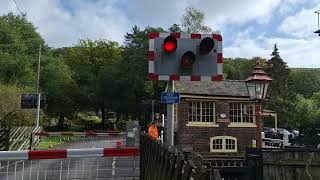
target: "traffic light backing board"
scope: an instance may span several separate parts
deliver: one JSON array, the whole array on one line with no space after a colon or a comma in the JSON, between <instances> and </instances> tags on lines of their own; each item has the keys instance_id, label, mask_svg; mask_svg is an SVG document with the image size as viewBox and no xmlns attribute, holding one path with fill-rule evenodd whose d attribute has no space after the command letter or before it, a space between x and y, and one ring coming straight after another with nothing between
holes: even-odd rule
<instances>
[{"instance_id":1,"label":"traffic light backing board","mask_svg":"<svg viewBox=\"0 0 320 180\"><path fill-rule=\"evenodd\" d=\"M211 81L222 80L222 39L221 35L217 34L196 34L174 33L161 33L155 32L149 34L149 80L175 80L198 81ZM176 38L177 42L176 50L172 53L168 53L163 50L164 41L168 36L172 36ZM195 56L195 60L190 69L181 68L181 62L182 56L187 52L192 52ZM214 47L206 54L199 54L199 44L206 38L211 38L214 43Z\"/></svg>"}]
</instances>

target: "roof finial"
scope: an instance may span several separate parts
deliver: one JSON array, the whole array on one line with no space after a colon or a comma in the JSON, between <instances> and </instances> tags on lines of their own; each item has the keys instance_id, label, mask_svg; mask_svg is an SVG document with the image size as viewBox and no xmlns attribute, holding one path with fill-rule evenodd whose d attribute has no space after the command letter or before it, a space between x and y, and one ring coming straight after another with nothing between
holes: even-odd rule
<instances>
[{"instance_id":1,"label":"roof finial","mask_svg":"<svg viewBox=\"0 0 320 180\"><path fill-rule=\"evenodd\" d=\"M256 60L256 67L260 67L261 61L260 60Z\"/></svg>"}]
</instances>

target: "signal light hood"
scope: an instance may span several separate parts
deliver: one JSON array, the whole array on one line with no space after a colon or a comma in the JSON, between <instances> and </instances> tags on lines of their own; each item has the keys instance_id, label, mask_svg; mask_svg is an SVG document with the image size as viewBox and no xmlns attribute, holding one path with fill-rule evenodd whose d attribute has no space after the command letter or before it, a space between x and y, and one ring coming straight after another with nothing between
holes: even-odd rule
<instances>
[{"instance_id":1,"label":"signal light hood","mask_svg":"<svg viewBox=\"0 0 320 180\"><path fill-rule=\"evenodd\" d=\"M199 54L201 55L208 54L214 47L214 40L211 38L208 37L204 38L201 42L199 46Z\"/></svg>"},{"instance_id":2,"label":"signal light hood","mask_svg":"<svg viewBox=\"0 0 320 180\"><path fill-rule=\"evenodd\" d=\"M189 51L185 52L187 53L184 53L180 60L180 64L183 69L191 69L193 64L194 64L195 60L195 54L193 52Z\"/></svg>"}]
</instances>

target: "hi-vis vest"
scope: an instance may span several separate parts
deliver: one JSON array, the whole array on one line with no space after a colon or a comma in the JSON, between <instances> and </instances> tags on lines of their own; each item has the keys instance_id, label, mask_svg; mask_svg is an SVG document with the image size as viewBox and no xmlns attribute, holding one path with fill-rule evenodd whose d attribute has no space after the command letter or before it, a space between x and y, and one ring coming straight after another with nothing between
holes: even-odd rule
<instances>
[{"instance_id":1,"label":"hi-vis vest","mask_svg":"<svg viewBox=\"0 0 320 180\"><path fill-rule=\"evenodd\" d=\"M156 125L153 125L149 126L148 130L148 134L156 140L158 140L158 130Z\"/></svg>"}]
</instances>

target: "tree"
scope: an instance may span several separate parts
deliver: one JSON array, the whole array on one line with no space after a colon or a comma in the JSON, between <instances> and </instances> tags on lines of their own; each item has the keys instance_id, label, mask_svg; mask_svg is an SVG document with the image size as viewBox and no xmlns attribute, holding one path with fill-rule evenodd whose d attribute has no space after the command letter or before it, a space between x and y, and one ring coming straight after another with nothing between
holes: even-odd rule
<instances>
[{"instance_id":1,"label":"tree","mask_svg":"<svg viewBox=\"0 0 320 180\"><path fill-rule=\"evenodd\" d=\"M27 21L25 16L17 16L10 13L0 17L0 82L7 84L18 84L21 86L31 86L35 87L36 77L38 50L40 43L42 46L45 54L49 51L48 47L44 45L44 41L38 32L36 32L36 29L33 24Z\"/></svg>"},{"instance_id":2,"label":"tree","mask_svg":"<svg viewBox=\"0 0 320 180\"><path fill-rule=\"evenodd\" d=\"M272 78L273 80L271 85L269 89L269 92L270 96L284 95L288 89L287 83L286 82L288 81L290 73L290 70L287 65L280 56L279 53L278 48L276 43L274 46L274 49L271 55L272 56L270 60L268 60L268 67L266 70L267 74L269 74Z\"/></svg>"},{"instance_id":3,"label":"tree","mask_svg":"<svg viewBox=\"0 0 320 180\"><path fill-rule=\"evenodd\" d=\"M78 86L72 77L72 73L69 67L65 64L61 58L44 58L42 62L43 66L41 75L41 79L40 83L43 91L46 94L47 98L48 109L46 111L49 115L54 116L59 116L59 120L58 127L63 129L64 123L64 117L69 116L73 117L73 116L79 109L79 104L82 103L78 100L80 95L80 90Z\"/></svg>"},{"instance_id":4,"label":"tree","mask_svg":"<svg viewBox=\"0 0 320 180\"><path fill-rule=\"evenodd\" d=\"M0 84L0 126L10 127L28 125L28 126L33 125L33 121L34 117L32 111L33 110L22 110L20 106L20 101L21 103L20 97L22 92L28 91L28 89L22 89L15 85L6 85Z\"/></svg>"},{"instance_id":5,"label":"tree","mask_svg":"<svg viewBox=\"0 0 320 180\"><path fill-rule=\"evenodd\" d=\"M21 15L15 15L12 13L8 14L0 17L0 43L1 51L6 52L9 54L21 54L30 56L35 58L38 54L39 45L41 44L45 53L50 49L44 45L44 41L41 36L36 30L35 26L32 23L28 22L25 15L19 16Z\"/></svg>"},{"instance_id":6,"label":"tree","mask_svg":"<svg viewBox=\"0 0 320 180\"><path fill-rule=\"evenodd\" d=\"M256 65L257 61L259 61L261 66L265 69L266 67L267 60L259 57L255 57L251 59L239 58L226 58L222 61L224 62L223 68L223 72L225 77L225 79L234 80L243 80L247 78L254 69L254 68Z\"/></svg>"},{"instance_id":7,"label":"tree","mask_svg":"<svg viewBox=\"0 0 320 180\"><path fill-rule=\"evenodd\" d=\"M279 54L279 53L276 43L274 49L271 55L272 56L270 60L268 60L268 67L266 70L267 74L271 76L273 80L268 89L268 94L270 95L270 99L267 107L278 112L279 124L286 127L289 126L293 126L290 124L294 123L294 119L295 119L294 115L296 108L296 97L297 99L296 93L289 88L290 84L292 84L292 79L290 76L290 69L288 69L287 65L282 59Z\"/></svg>"},{"instance_id":8,"label":"tree","mask_svg":"<svg viewBox=\"0 0 320 180\"><path fill-rule=\"evenodd\" d=\"M173 24L168 30L171 32L182 32L182 30L179 24Z\"/></svg>"},{"instance_id":9,"label":"tree","mask_svg":"<svg viewBox=\"0 0 320 180\"><path fill-rule=\"evenodd\" d=\"M28 57L23 55L19 53L15 54L11 54L5 53L0 51L0 82L4 84L17 84L21 86L33 86L35 87L36 78L36 74L33 67L32 62L30 62Z\"/></svg>"},{"instance_id":10,"label":"tree","mask_svg":"<svg viewBox=\"0 0 320 180\"><path fill-rule=\"evenodd\" d=\"M106 67L112 66L121 60L121 56L122 50L117 42L110 41L104 40L80 40L80 42L74 47L67 49L63 56L67 65L69 66L74 73L72 77L74 78L80 89L84 102L85 106L82 106L82 109L90 110L101 111L102 121L104 123L106 123L105 116L105 111L106 103L108 103L108 99L104 99L100 97L107 97L103 93L108 91L103 91L99 90L104 83L99 77ZM107 88L113 88L112 86Z\"/></svg>"},{"instance_id":11,"label":"tree","mask_svg":"<svg viewBox=\"0 0 320 180\"><path fill-rule=\"evenodd\" d=\"M297 69L293 69L290 74L292 78L292 83L289 88L298 93L302 95L306 98L310 98L313 94L314 93L320 91L320 71L318 70L311 70Z\"/></svg>"},{"instance_id":12,"label":"tree","mask_svg":"<svg viewBox=\"0 0 320 180\"><path fill-rule=\"evenodd\" d=\"M183 31L190 33L211 33L212 31L212 29L210 27L206 26L204 21L205 19L205 14L199 10L192 7L187 7L185 10L185 14L183 15L182 22Z\"/></svg>"},{"instance_id":13,"label":"tree","mask_svg":"<svg viewBox=\"0 0 320 180\"><path fill-rule=\"evenodd\" d=\"M165 82L151 81L147 80L148 68L148 39L146 38L148 33L156 31L159 32L165 32L162 28L157 28L147 27L146 29L142 30L136 26L134 26L131 32L126 34L125 39L125 45L124 49L122 65L122 71L126 74L122 76L125 77L126 85L131 88L127 88L125 93L128 101L123 102L123 109L125 109L127 114L132 114L136 117L138 117L139 108L143 99L159 99L161 91L163 92L166 84Z\"/></svg>"},{"instance_id":14,"label":"tree","mask_svg":"<svg viewBox=\"0 0 320 180\"><path fill-rule=\"evenodd\" d=\"M300 95L297 96L295 118L296 116L296 122L298 126L303 127L307 126L314 123L319 122L320 116L320 106L318 106L319 94L315 94L312 99L307 99Z\"/></svg>"}]
</instances>

